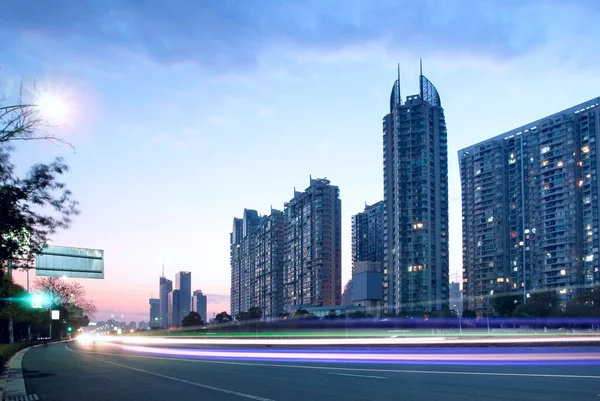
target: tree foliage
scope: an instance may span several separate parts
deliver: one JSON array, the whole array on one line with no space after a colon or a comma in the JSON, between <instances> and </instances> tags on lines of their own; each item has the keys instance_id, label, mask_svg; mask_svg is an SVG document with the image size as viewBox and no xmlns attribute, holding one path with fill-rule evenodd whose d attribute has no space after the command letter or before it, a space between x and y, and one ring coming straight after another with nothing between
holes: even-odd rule
<instances>
[{"instance_id":1,"label":"tree foliage","mask_svg":"<svg viewBox=\"0 0 600 401\"><path fill-rule=\"evenodd\" d=\"M476 312L472 310L466 309L467 310L463 310L462 317L463 318L469 319L473 319L477 317L477 316Z\"/></svg>"},{"instance_id":2,"label":"tree foliage","mask_svg":"<svg viewBox=\"0 0 600 401\"><path fill-rule=\"evenodd\" d=\"M186 327L199 326L203 324L203 322L199 313L194 311L191 311L188 315L183 318L181 323L182 327Z\"/></svg>"},{"instance_id":3,"label":"tree foliage","mask_svg":"<svg viewBox=\"0 0 600 401\"><path fill-rule=\"evenodd\" d=\"M262 311L259 307L255 306L254 306L250 308L245 312L241 312L236 315L236 319L239 321L243 321L260 320L262 316Z\"/></svg>"},{"instance_id":4,"label":"tree foliage","mask_svg":"<svg viewBox=\"0 0 600 401\"><path fill-rule=\"evenodd\" d=\"M79 213L76 202L64 183L58 181L58 177L68 171L68 167L60 157L50 164L37 164L32 167L27 175L23 178L15 177L14 166L10 161L11 147L0 146L0 266L4 268L9 259L18 267L26 268L32 264L36 256L46 245L51 235L55 233L58 228L69 228L73 216Z\"/></svg>"},{"instance_id":5,"label":"tree foliage","mask_svg":"<svg viewBox=\"0 0 600 401\"><path fill-rule=\"evenodd\" d=\"M97 309L93 301L87 299L85 289L79 282L68 282L58 277L38 277L34 283L34 289L44 293L50 300L53 307L61 307L75 312L78 308L89 317L93 317L97 311Z\"/></svg>"},{"instance_id":6,"label":"tree foliage","mask_svg":"<svg viewBox=\"0 0 600 401\"><path fill-rule=\"evenodd\" d=\"M233 320L232 317L226 312L225 311L218 313L215 317L215 321L218 323L227 323L232 321Z\"/></svg>"},{"instance_id":7,"label":"tree foliage","mask_svg":"<svg viewBox=\"0 0 600 401\"><path fill-rule=\"evenodd\" d=\"M504 317L508 317L512 316L517 307L521 304L523 298L521 294L498 294L493 296L491 302L494 309L499 316Z\"/></svg>"}]
</instances>

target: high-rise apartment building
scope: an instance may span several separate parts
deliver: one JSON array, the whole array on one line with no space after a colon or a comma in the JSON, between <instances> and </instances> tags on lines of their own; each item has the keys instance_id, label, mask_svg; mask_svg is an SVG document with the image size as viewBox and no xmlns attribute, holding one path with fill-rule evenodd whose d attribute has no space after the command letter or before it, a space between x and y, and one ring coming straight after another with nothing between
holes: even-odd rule
<instances>
[{"instance_id":1,"label":"high-rise apartment building","mask_svg":"<svg viewBox=\"0 0 600 401\"><path fill-rule=\"evenodd\" d=\"M231 315L235 316L242 312L246 312L252 307L260 307L264 320L271 320L279 316L283 311L282 300L284 233L284 217L282 212L273 209L269 216L260 216L255 210L245 209L243 219L234 218L234 231L230 234L231 269L232 281L231 296Z\"/></svg>"},{"instance_id":2,"label":"high-rise apartment building","mask_svg":"<svg viewBox=\"0 0 600 401\"><path fill-rule=\"evenodd\" d=\"M160 279L159 284L159 299L160 303L159 308L159 327L167 328L170 324L169 315L170 317L169 295L172 290L172 281L165 278L163 273L163 275Z\"/></svg>"},{"instance_id":3,"label":"high-rise apartment building","mask_svg":"<svg viewBox=\"0 0 600 401\"><path fill-rule=\"evenodd\" d=\"M192 301L192 310L198 312L203 322L208 322L207 309L207 296L203 294L202 290L197 290L193 292Z\"/></svg>"},{"instance_id":4,"label":"high-rise apartment building","mask_svg":"<svg viewBox=\"0 0 600 401\"><path fill-rule=\"evenodd\" d=\"M175 279L175 289L179 291L179 314L180 320L189 314L191 310L191 272L181 271L176 274Z\"/></svg>"},{"instance_id":5,"label":"high-rise apartment building","mask_svg":"<svg viewBox=\"0 0 600 401\"><path fill-rule=\"evenodd\" d=\"M230 301L230 312L232 316L235 316L242 311L241 308L241 294L242 290L241 283L241 269L242 257L241 248L243 228L243 219L238 218L234 218L233 223L233 228L230 234L230 258L231 278Z\"/></svg>"},{"instance_id":6,"label":"high-rise apartment building","mask_svg":"<svg viewBox=\"0 0 600 401\"><path fill-rule=\"evenodd\" d=\"M365 207L364 211L352 216L352 251L353 273L355 263L361 261L376 262L383 263L384 249L384 242L383 238L384 228L384 202L380 201L373 205Z\"/></svg>"},{"instance_id":7,"label":"high-rise apartment building","mask_svg":"<svg viewBox=\"0 0 600 401\"><path fill-rule=\"evenodd\" d=\"M599 191L597 168L600 155L600 124L599 99L594 99L528 124L459 151L462 192L463 236L463 300L465 309L494 312L489 304L490 294L514 292L522 295L525 302L529 293L537 289L556 289L565 301L571 299L579 288L593 285L600 280L598 203Z\"/></svg>"},{"instance_id":8,"label":"high-rise apartment building","mask_svg":"<svg viewBox=\"0 0 600 401\"><path fill-rule=\"evenodd\" d=\"M419 77L420 94L408 96L403 103L400 92L400 78L395 82L391 93L389 113L383 118L384 188L384 256L383 260L384 286L384 304L387 308L387 313L406 314L448 310L449 261L448 248L448 180L447 135L444 113L439 94L431 82L422 73Z\"/></svg>"},{"instance_id":9,"label":"high-rise apartment building","mask_svg":"<svg viewBox=\"0 0 600 401\"><path fill-rule=\"evenodd\" d=\"M344 287L342 294L342 298L341 305L345 306L349 306L352 305L352 297L353 283L351 278L350 281L349 279Z\"/></svg>"},{"instance_id":10,"label":"high-rise apartment building","mask_svg":"<svg viewBox=\"0 0 600 401\"><path fill-rule=\"evenodd\" d=\"M295 192L294 198L285 204L285 245L283 291L284 312L293 313L295 308L302 305L319 306L340 305L341 301L341 203L338 187L331 185L328 179L311 179L309 187L303 192Z\"/></svg>"},{"instance_id":11,"label":"high-rise apartment building","mask_svg":"<svg viewBox=\"0 0 600 401\"><path fill-rule=\"evenodd\" d=\"M262 217L252 237L254 266L253 306L258 306L263 314L263 319L268 320L279 317L283 311L283 273L285 224L283 212L276 210L272 210L270 215Z\"/></svg>"},{"instance_id":12,"label":"high-rise apartment building","mask_svg":"<svg viewBox=\"0 0 600 401\"><path fill-rule=\"evenodd\" d=\"M154 298L150 298L149 301L150 308L149 315L149 323L150 327L159 327L160 325L160 299Z\"/></svg>"}]
</instances>

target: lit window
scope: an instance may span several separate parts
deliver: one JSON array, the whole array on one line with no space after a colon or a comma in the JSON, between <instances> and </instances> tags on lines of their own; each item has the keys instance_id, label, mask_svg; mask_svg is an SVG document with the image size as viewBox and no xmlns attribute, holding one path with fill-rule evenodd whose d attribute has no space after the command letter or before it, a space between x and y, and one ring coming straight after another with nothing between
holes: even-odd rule
<instances>
[{"instance_id":1,"label":"lit window","mask_svg":"<svg viewBox=\"0 0 600 401\"><path fill-rule=\"evenodd\" d=\"M550 184L545 184L543 187L544 190L548 190L550 188Z\"/></svg>"},{"instance_id":2,"label":"lit window","mask_svg":"<svg viewBox=\"0 0 600 401\"><path fill-rule=\"evenodd\" d=\"M499 283L504 282L504 278L501 277L497 279L497 283L498 281Z\"/></svg>"},{"instance_id":3,"label":"lit window","mask_svg":"<svg viewBox=\"0 0 600 401\"><path fill-rule=\"evenodd\" d=\"M408 266L408 272L412 272L413 270L413 266Z\"/></svg>"},{"instance_id":4,"label":"lit window","mask_svg":"<svg viewBox=\"0 0 600 401\"><path fill-rule=\"evenodd\" d=\"M548 153L546 152L550 151L550 147L548 146L546 146L542 148L540 152L541 154Z\"/></svg>"},{"instance_id":5,"label":"lit window","mask_svg":"<svg viewBox=\"0 0 600 401\"><path fill-rule=\"evenodd\" d=\"M584 261L589 262L590 262L594 260L594 258L593 254L589 255L586 255L584 259Z\"/></svg>"},{"instance_id":6,"label":"lit window","mask_svg":"<svg viewBox=\"0 0 600 401\"><path fill-rule=\"evenodd\" d=\"M583 180L579 180L578 185L580 187L582 187L584 183L584 181Z\"/></svg>"},{"instance_id":7,"label":"lit window","mask_svg":"<svg viewBox=\"0 0 600 401\"><path fill-rule=\"evenodd\" d=\"M567 292L567 290L566 289L562 289L558 292L561 294L566 294Z\"/></svg>"},{"instance_id":8,"label":"lit window","mask_svg":"<svg viewBox=\"0 0 600 401\"><path fill-rule=\"evenodd\" d=\"M557 164L558 167L562 167L563 166L563 162L561 161L560 160Z\"/></svg>"},{"instance_id":9,"label":"lit window","mask_svg":"<svg viewBox=\"0 0 600 401\"><path fill-rule=\"evenodd\" d=\"M512 233L511 231L511 238L516 238L517 236L517 232L513 231Z\"/></svg>"},{"instance_id":10,"label":"lit window","mask_svg":"<svg viewBox=\"0 0 600 401\"><path fill-rule=\"evenodd\" d=\"M422 229L423 227L423 223L421 222L417 222L419 223L415 223L413 226L414 229Z\"/></svg>"},{"instance_id":11,"label":"lit window","mask_svg":"<svg viewBox=\"0 0 600 401\"><path fill-rule=\"evenodd\" d=\"M495 217L491 216L489 217L488 217L487 221L489 222L493 222L494 218Z\"/></svg>"},{"instance_id":12,"label":"lit window","mask_svg":"<svg viewBox=\"0 0 600 401\"><path fill-rule=\"evenodd\" d=\"M564 270L560 270L560 275L565 276L566 274L566 270L562 269Z\"/></svg>"},{"instance_id":13,"label":"lit window","mask_svg":"<svg viewBox=\"0 0 600 401\"><path fill-rule=\"evenodd\" d=\"M544 166L548 165L549 161L548 160L544 160L542 163L542 166Z\"/></svg>"},{"instance_id":14,"label":"lit window","mask_svg":"<svg viewBox=\"0 0 600 401\"><path fill-rule=\"evenodd\" d=\"M590 150L589 146L583 146L585 147L581 147L583 148L581 149L583 153L588 153Z\"/></svg>"}]
</instances>

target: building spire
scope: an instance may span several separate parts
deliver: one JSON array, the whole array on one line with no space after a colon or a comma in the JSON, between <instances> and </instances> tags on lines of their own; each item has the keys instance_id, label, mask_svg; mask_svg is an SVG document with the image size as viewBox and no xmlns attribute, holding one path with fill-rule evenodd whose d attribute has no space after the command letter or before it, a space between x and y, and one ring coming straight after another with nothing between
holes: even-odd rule
<instances>
[{"instance_id":1,"label":"building spire","mask_svg":"<svg viewBox=\"0 0 600 401\"><path fill-rule=\"evenodd\" d=\"M398 63L397 79L398 81L398 94L399 104L403 103L402 102L401 89L400 70L400 63Z\"/></svg>"},{"instance_id":2,"label":"building spire","mask_svg":"<svg viewBox=\"0 0 600 401\"><path fill-rule=\"evenodd\" d=\"M423 75L422 60L422 58L420 58L420 75Z\"/></svg>"},{"instance_id":3,"label":"building spire","mask_svg":"<svg viewBox=\"0 0 600 401\"><path fill-rule=\"evenodd\" d=\"M164 272L164 263L163 261L162 268L162 277L164 278L165 277Z\"/></svg>"}]
</instances>

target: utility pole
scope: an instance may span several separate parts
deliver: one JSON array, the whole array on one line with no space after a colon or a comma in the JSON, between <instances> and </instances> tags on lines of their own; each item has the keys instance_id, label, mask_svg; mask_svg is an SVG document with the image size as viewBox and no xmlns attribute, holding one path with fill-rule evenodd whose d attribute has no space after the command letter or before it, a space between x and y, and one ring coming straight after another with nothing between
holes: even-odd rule
<instances>
[{"instance_id":1,"label":"utility pole","mask_svg":"<svg viewBox=\"0 0 600 401\"><path fill-rule=\"evenodd\" d=\"M13 322L13 318L11 313L9 313L8 333L9 337L9 344L14 344ZM10 287L12 284L12 261L8 260L7 264L8 282L8 288L9 290L7 294L10 298ZM11 302L13 301L8 301Z\"/></svg>"}]
</instances>

